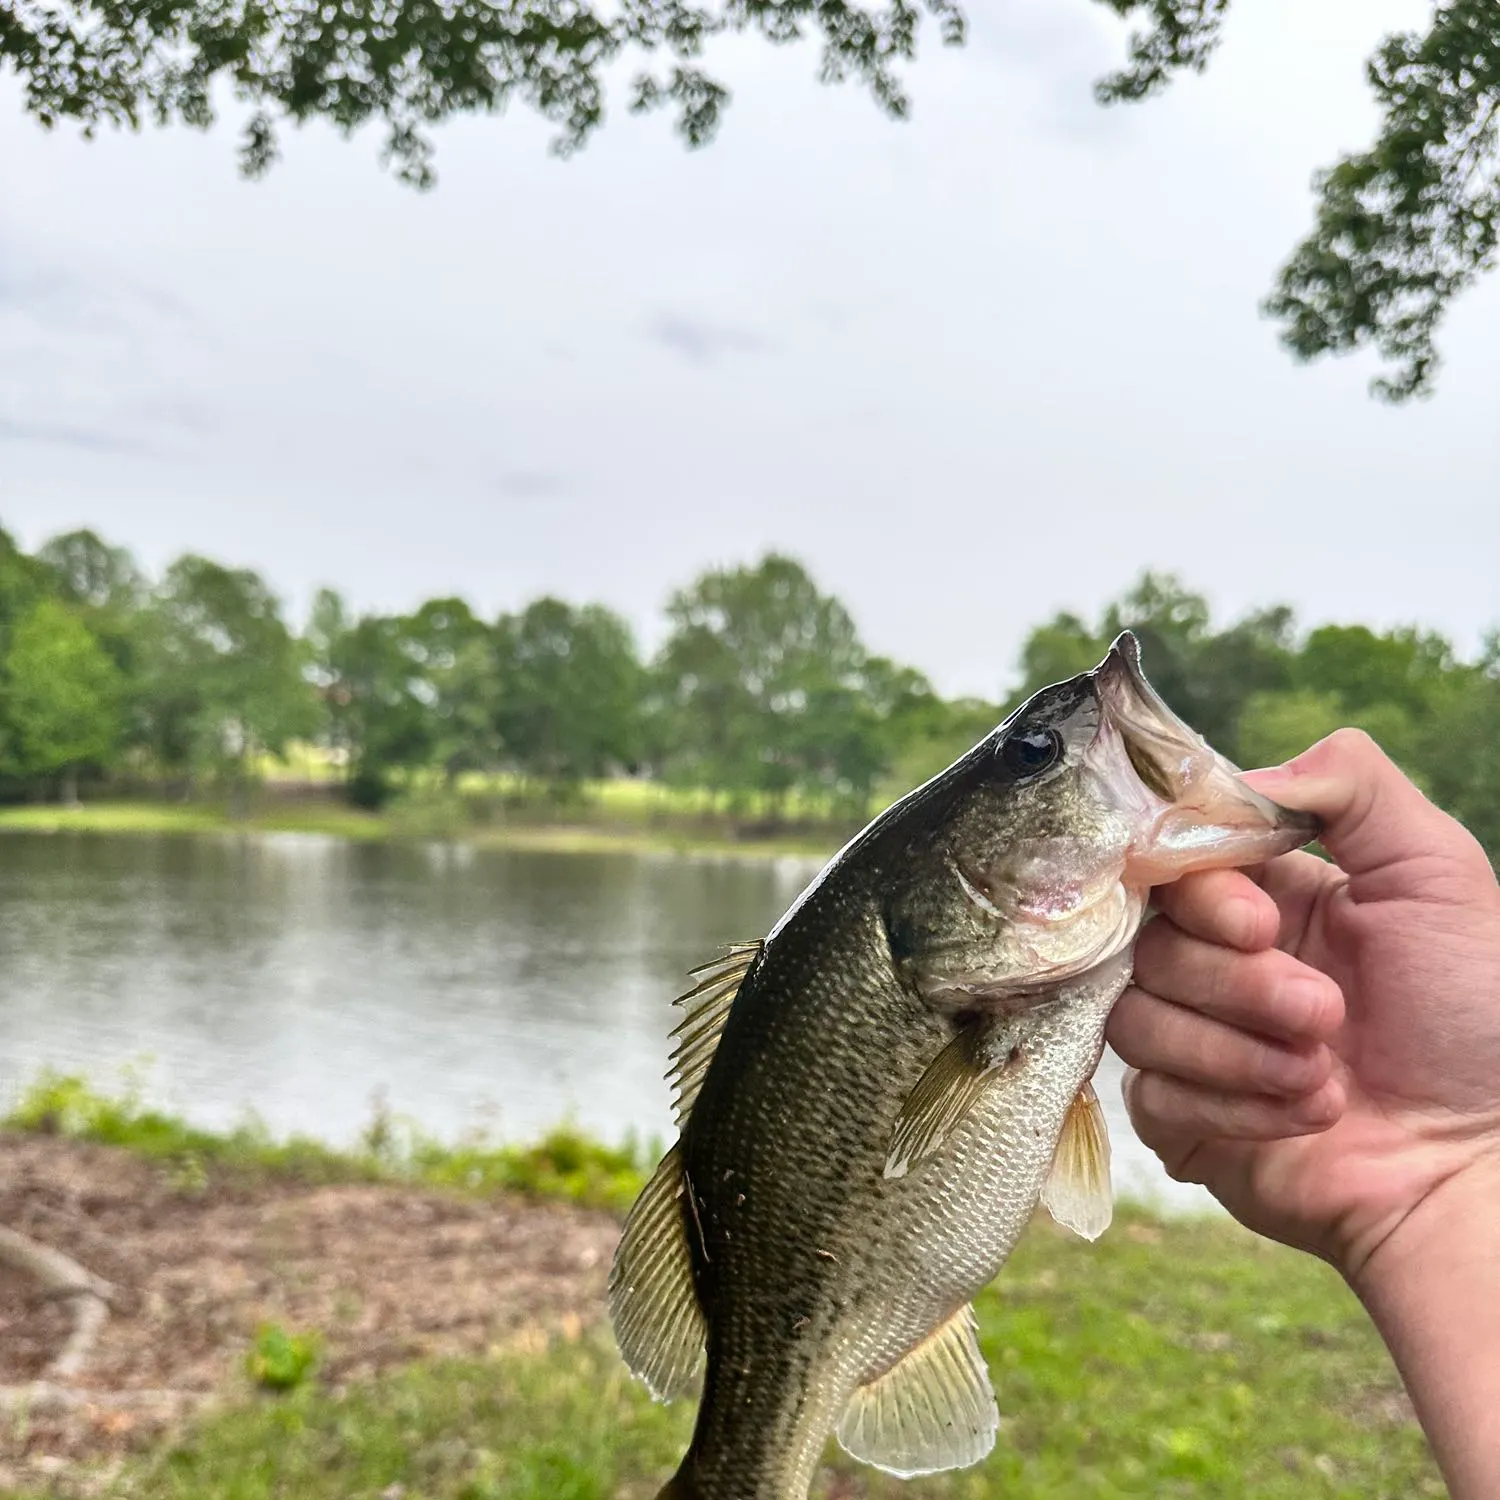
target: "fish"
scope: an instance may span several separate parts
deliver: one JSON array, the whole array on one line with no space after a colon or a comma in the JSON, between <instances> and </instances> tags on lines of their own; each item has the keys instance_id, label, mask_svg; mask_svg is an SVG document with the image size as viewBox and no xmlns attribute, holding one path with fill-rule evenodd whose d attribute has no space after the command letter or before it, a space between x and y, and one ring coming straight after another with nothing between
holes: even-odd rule
<instances>
[{"instance_id":1,"label":"fish","mask_svg":"<svg viewBox=\"0 0 1500 1500\"><path fill-rule=\"evenodd\" d=\"M1092 1084L1111 1007L1126 986L1152 888L1194 871L1256 863L1313 840L1317 821L1262 797L1161 699L1142 672L1138 639L1125 631L1094 669L1040 690L951 766L880 814L830 861L763 940L737 944L695 972L671 1061L678 1136L630 1210L610 1273L609 1312L625 1363L658 1400L700 1396L690 1448L658 1500L805 1500L830 1434L855 1458L902 1477L973 1465L993 1449L1000 1415L977 1339L972 1298L994 1279L1038 1206L1088 1240L1108 1227L1112 1206L1107 1128Z\"/></svg>"}]
</instances>

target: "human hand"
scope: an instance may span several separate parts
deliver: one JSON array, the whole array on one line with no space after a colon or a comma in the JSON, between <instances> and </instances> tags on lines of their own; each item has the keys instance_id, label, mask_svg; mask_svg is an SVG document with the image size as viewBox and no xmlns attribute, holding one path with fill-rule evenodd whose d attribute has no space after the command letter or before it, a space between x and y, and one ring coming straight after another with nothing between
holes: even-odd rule
<instances>
[{"instance_id":1,"label":"human hand","mask_svg":"<svg viewBox=\"0 0 1500 1500\"><path fill-rule=\"evenodd\" d=\"M1147 925L1138 942L1133 983L1110 1018L1109 1040L1127 1064L1126 1103L1136 1130L1177 1179L1204 1183L1234 1216L1257 1232L1318 1254L1356 1282L1377 1250L1415 1217L1448 1224L1453 1204L1470 1188L1485 1206L1500 1203L1500 887L1478 842L1421 794L1365 735L1345 729L1282 767L1248 776L1257 789L1284 805L1321 815L1331 864L1299 852L1249 872L1221 871L1191 876L1154 894L1163 915Z\"/></svg>"}]
</instances>

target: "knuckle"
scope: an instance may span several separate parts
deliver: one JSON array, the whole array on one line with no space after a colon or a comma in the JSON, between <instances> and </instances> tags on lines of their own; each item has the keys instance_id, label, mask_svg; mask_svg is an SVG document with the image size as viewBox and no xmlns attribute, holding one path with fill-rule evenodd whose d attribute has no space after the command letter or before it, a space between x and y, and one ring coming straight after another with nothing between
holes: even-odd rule
<instances>
[{"instance_id":1,"label":"knuckle","mask_svg":"<svg viewBox=\"0 0 1500 1500\"><path fill-rule=\"evenodd\" d=\"M1336 1091L1329 1087L1325 1086L1291 1105L1289 1113L1295 1124L1309 1131L1323 1130L1335 1123L1341 1112L1341 1101Z\"/></svg>"},{"instance_id":2,"label":"knuckle","mask_svg":"<svg viewBox=\"0 0 1500 1500\"><path fill-rule=\"evenodd\" d=\"M1332 732L1325 741L1331 751L1339 755L1367 762L1373 756L1385 757L1374 738L1364 729L1353 726L1344 726Z\"/></svg>"},{"instance_id":3,"label":"knuckle","mask_svg":"<svg viewBox=\"0 0 1500 1500\"><path fill-rule=\"evenodd\" d=\"M1320 1051L1298 1051L1257 1043L1255 1050L1252 1083L1269 1091L1303 1095L1322 1084L1326 1067L1326 1055Z\"/></svg>"},{"instance_id":4,"label":"knuckle","mask_svg":"<svg viewBox=\"0 0 1500 1500\"><path fill-rule=\"evenodd\" d=\"M1286 1026L1298 1034L1322 1038L1331 1035L1342 1024L1344 1008L1342 992L1332 980L1321 974L1300 970L1283 980L1280 986L1281 1007Z\"/></svg>"}]
</instances>

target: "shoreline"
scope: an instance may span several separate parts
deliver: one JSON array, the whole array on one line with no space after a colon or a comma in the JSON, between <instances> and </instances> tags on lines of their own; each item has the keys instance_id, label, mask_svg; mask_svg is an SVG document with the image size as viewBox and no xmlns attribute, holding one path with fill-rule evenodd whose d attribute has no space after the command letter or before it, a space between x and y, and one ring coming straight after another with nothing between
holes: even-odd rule
<instances>
[{"instance_id":1,"label":"shoreline","mask_svg":"<svg viewBox=\"0 0 1500 1500\"><path fill-rule=\"evenodd\" d=\"M239 818L213 805L110 801L69 808L49 804L0 807L0 834L221 835L306 834L364 843L452 842L483 849L590 854L694 854L761 859L791 856L825 861L841 847L848 836L842 832L744 838L685 825L640 825L605 818L478 825L425 824L419 815L405 817L368 813L336 804L278 804L274 800Z\"/></svg>"}]
</instances>

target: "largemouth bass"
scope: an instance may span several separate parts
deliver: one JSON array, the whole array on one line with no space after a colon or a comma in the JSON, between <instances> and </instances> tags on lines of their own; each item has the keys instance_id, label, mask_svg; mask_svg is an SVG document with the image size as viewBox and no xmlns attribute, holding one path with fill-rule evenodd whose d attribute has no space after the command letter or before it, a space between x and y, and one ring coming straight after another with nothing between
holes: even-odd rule
<instances>
[{"instance_id":1,"label":"largemouth bass","mask_svg":"<svg viewBox=\"0 0 1500 1500\"><path fill-rule=\"evenodd\" d=\"M993 1447L999 1421L969 1302L997 1273L1040 1201L1060 1223L1094 1239L1111 1215L1107 1134L1091 1085L1110 1008L1125 986L1151 887L1200 869L1257 862L1308 842L1315 824L1259 796L1154 693L1141 672L1136 638L1124 633L1096 669L1040 691L955 764L881 814L837 855L762 941L739 946L700 972L673 1057L679 1136L629 1215L610 1279L611 1316L626 1363L661 1400L702 1392L692 1445L660 1500L804 1500L829 1433L857 1458L904 1476L977 1463Z\"/></svg>"}]
</instances>

